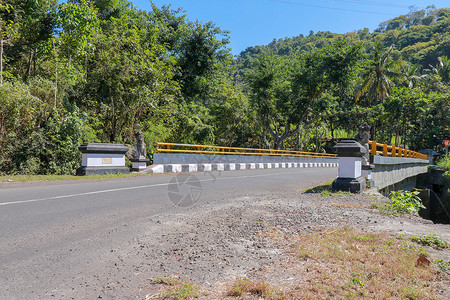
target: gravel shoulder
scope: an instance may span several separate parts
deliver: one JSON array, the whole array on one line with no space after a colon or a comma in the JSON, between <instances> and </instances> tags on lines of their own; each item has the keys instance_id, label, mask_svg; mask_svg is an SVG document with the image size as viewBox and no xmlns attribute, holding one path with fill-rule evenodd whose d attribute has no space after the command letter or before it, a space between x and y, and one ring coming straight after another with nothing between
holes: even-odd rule
<instances>
[{"instance_id":1,"label":"gravel shoulder","mask_svg":"<svg viewBox=\"0 0 450 300\"><path fill-rule=\"evenodd\" d=\"M450 244L450 225L435 224L416 216L386 216L369 207L373 203L387 201L384 197L376 193L360 195L349 194L326 196L299 191L289 187L271 192L246 191L241 189L232 191L225 195L220 195L186 208L173 208L162 214L149 214L140 206L140 212L128 212L135 219L107 210L107 215L94 218L85 224L85 228L61 228L53 234L69 240L71 231L78 230L77 240L72 243L61 242L61 247L45 251L37 256L31 253L27 261L4 264L1 270L16 269L15 278L5 278L8 288L0 295L0 299L157 299L163 285L154 283L153 278L175 276L200 286L203 292L200 299L225 299L227 286L238 278L246 278L265 281L281 286L301 284L302 277L294 272L291 253L286 248L287 241L281 243L269 236L273 234L285 234L292 237L336 230L349 227L368 232L385 232L404 236L421 235L433 232ZM436 299L450 299L450 275L442 272L439 288L436 292ZM430 260L439 259L450 261L450 249L440 250L423 247L430 255ZM83 235L89 227L100 228L98 235ZM35 279L25 280L25 273L35 274ZM41 239L51 238L52 234L43 232ZM45 272L45 268L53 270L51 275ZM50 268L49 263L59 267Z\"/></svg>"},{"instance_id":2,"label":"gravel shoulder","mask_svg":"<svg viewBox=\"0 0 450 300\"><path fill-rule=\"evenodd\" d=\"M122 251L121 255L110 261L111 265L99 271L96 278L103 278L103 286L100 281L84 292L87 298L98 297L104 299L150 299L158 294L160 286L151 283L151 278L163 276L174 276L191 281L201 286L207 292L202 297L206 299L216 299L217 293L207 291L217 291L236 278L257 278L279 284L285 284L292 280L292 274L280 272L286 263L287 254L279 245L259 233L277 227L281 232L294 235L313 233L336 228L350 227L370 232L387 232L406 236L427 234L433 232L450 243L450 226L433 223L415 216L384 216L369 207L371 203L386 200L379 194L361 195L323 196L319 194L309 194L298 191L268 195L264 194L231 199L227 204L204 204L188 208L177 214L155 216L148 220L148 233L135 239ZM437 250L425 247L432 259L443 259L450 262L450 250ZM448 299L450 287L448 277L440 293L443 299Z\"/></svg>"}]
</instances>

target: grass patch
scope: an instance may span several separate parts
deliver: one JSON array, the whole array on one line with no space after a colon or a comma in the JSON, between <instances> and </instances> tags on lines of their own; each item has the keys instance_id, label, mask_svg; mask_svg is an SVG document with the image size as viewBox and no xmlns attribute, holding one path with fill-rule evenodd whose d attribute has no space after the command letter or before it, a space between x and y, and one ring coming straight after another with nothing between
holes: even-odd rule
<instances>
[{"instance_id":1,"label":"grass patch","mask_svg":"<svg viewBox=\"0 0 450 300\"><path fill-rule=\"evenodd\" d=\"M263 299L272 300L279 300L288 299L285 293L280 289L275 288L265 281L255 281L245 278L241 279L237 279L229 288L227 292L227 296L235 297L256 296Z\"/></svg>"},{"instance_id":2,"label":"grass patch","mask_svg":"<svg viewBox=\"0 0 450 300\"><path fill-rule=\"evenodd\" d=\"M300 235L294 246L293 253L297 256L299 263L297 275L306 277L306 283L293 289L288 293L289 299L321 299L338 297L349 298L417 299L421 298L435 299L434 288L438 281L440 271L434 266L421 266L416 263L423 250L407 241L396 238L388 234L376 234L361 232L351 228L347 228L314 234Z\"/></svg>"},{"instance_id":3,"label":"grass patch","mask_svg":"<svg viewBox=\"0 0 450 300\"><path fill-rule=\"evenodd\" d=\"M304 193L319 194L320 194L324 197L333 196L338 196L349 195L352 193L348 192L333 192L332 189L332 182L334 181L329 181L317 186L316 186L303 190Z\"/></svg>"},{"instance_id":4,"label":"grass patch","mask_svg":"<svg viewBox=\"0 0 450 300\"><path fill-rule=\"evenodd\" d=\"M168 276L164 277L159 277L151 279L152 283L157 284L164 285L160 291L157 295L153 296L152 299L182 300L195 299L204 294L199 286L191 282L186 280L182 280L175 276Z\"/></svg>"},{"instance_id":5,"label":"grass patch","mask_svg":"<svg viewBox=\"0 0 450 300\"><path fill-rule=\"evenodd\" d=\"M398 215L407 214L418 215L419 210L425 207L421 200L418 196L421 190L408 191L404 191L401 190L397 191L392 191L389 195L390 202L376 205L380 212L386 215Z\"/></svg>"},{"instance_id":6,"label":"grass patch","mask_svg":"<svg viewBox=\"0 0 450 300\"><path fill-rule=\"evenodd\" d=\"M432 247L436 249L442 249L447 248L449 247L448 243L437 236L433 233L432 232L427 235L419 236L413 236L412 235L411 240L419 244Z\"/></svg>"},{"instance_id":7,"label":"grass patch","mask_svg":"<svg viewBox=\"0 0 450 300\"><path fill-rule=\"evenodd\" d=\"M140 176L145 176L148 174L134 173L128 173L126 174L113 174L95 175L85 176L63 175L8 175L0 176L0 182L28 182L49 181L60 181L75 180L98 179L121 178L133 177Z\"/></svg>"},{"instance_id":8,"label":"grass patch","mask_svg":"<svg viewBox=\"0 0 450 300\"><path fill-rule=\"evenodd\" d=\"M304 193L314 193L331 192L332 181L329 181L317 186L316 186L303 190Z\"/></svg>"},{"instance_id":9,"label":"grass patch","mask_svg":"<svg viewBox=\"0 0 450 300\"><path fill-rule=\"evenodd\" d=\"M437 266L443 270L443 271L450 272L450 262L446 261L443 259L437 259L433 261L433 262L437 264Z\"/></svg>"}]
</instances>

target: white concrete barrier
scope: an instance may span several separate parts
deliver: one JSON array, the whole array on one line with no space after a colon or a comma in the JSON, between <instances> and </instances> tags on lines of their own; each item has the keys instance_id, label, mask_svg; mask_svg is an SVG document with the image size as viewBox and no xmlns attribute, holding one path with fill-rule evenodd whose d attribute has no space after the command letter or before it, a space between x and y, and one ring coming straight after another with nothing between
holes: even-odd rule
<instances>
[{"instance_id":1,"label":"white concrete barrier","mask_svg":"<svg viewBox=\"0 0 450 300\"><path fill-rule=\"evenodd\" d=\"M183 165L182 166L182 172L195 172L199 169L198 168L197 164L185 164Z\"/></svg>"},{"instance_id":2,"label":"white concrete barrier","mask_svg":"<svg viewBox=\"0 0 450 300\"><path fill-rule=\"evenodd\" d=\"M337 167L339 163L221 163L211 164L201 163L199 164L156 164L141 172L144 173L151 173L156 174L167 173L190 172L194 172L223 171L246 170L264 169L283 168L304 168L313 167L317 168L322 167Z\"/></svg>"},{"instance_id":3,"label":"white concrete barrier","mask_svg":"<svg viewBox=\"0 0 450 300\"><path fill-rule=\"evenodd\" d=\"M210 164L199 164L198 167L198 171L203 172L212 171L212 165Z\"/></svg>"}]
</instances>

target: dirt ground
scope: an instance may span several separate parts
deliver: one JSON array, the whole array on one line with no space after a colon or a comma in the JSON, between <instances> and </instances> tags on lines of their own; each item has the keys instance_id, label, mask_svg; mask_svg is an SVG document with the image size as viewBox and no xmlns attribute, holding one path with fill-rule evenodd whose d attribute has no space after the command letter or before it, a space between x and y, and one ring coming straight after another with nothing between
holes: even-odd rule
<instances>
[{"instance_id":1,"label":"dirt ground","mask_svg":"<svg viewBox=\"0 0 450 300\"><path fill-rule=\"evenodd\" d=\"M201 203L173 215L159 215L148 219L148 234L135 240L129 245L127 253L109 262L115 266L108 269L108 282L103 284L98 293L98 299L155 299L162 288L160 284L154 284L151 279L163 276L174 276L198 284L204 292L200 298L205 299L223 298L218 291L224 291L229 283L239 278L266 280L272 284L285 286L290 284L295 275L285 271L288 254L280 245L261 233L273 228L293 236L341 228L349 227L370 232L387 232L407 237L413 235L421 235L433 232L450 244L450 225L434 224L430 221L414 216L386 216L379 213L377 209L370 208L370 203L387 201L384 197L376 193L357 195L325 196L298 191L279 194L268 194L231 199L229 204ZM424 247L430 256L430 260L439 259L450 261L450 249L440 250ZM449 275L442 271L444 280L436 294L437 298L450 299Z\"/></svg>"}]
</instances>

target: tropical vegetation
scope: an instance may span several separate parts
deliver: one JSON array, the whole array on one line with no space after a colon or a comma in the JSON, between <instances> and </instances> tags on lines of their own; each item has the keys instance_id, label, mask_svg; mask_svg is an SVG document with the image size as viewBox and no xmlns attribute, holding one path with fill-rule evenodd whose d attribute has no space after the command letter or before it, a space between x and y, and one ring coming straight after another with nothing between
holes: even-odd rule
<instances>
[{"instance_id":1,"label":"tropical vegetation","mask_svg":"<svg viewBox=\"0 0 450 300\"><path fill-rule=\"evenodd\" d=\"M267 45L249 47L234 58L228 46L229 33L210 22L189 21L181 9L153 5L150 11L142 11L127 0L72 0L59 4L57 0L2 0L0 4L0 155L0 174L71 174L80 165L80 154L76 147L85 142L134 143L134 131L143 130L150 159L156 142L174 142L311 151L330 151L335 139L355 135L359 123L368 122L372 127L372 137L378 141L407 147L417 150L428 148L439 150L442 140L450 135L450 20L450 9L430 7L385 21L373 32L363 29L345 34L322 32L277 40Z\"/></svg>"}]
</instances>

